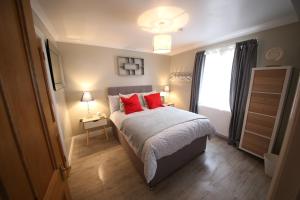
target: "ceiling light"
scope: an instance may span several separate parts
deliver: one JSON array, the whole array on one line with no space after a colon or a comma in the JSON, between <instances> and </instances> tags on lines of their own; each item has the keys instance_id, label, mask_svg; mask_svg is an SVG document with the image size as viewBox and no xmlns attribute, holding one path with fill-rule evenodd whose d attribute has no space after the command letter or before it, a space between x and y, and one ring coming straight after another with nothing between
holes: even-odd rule
<instances>
[{"instance_id":1,"label":"ceiling light","mask_svg":"<svg viewBox=\"0 0 300 200\"><path fill-rule=\"evenodd\" d=\"M177 7L171 7L168 6L164 7L159 7L152 9L146 11L139 16L138 21L138 25L145 31L147 31L153 33L165 33L176 32L184 27L187 23L189 19L189 17L187 13L182 9Z\"/></svg>"},{"instance_id":2,"label":"ceiling light","mask_svg":"<svg viewBox=\"0 0 300 200\"><path fill-rule=\"evenodd\" d=\"M153 38L153 49L154 53L162 54L171 52L172 39L171 35L163 34L159 35L155 35Z\"/></svg>"}]
</instances>

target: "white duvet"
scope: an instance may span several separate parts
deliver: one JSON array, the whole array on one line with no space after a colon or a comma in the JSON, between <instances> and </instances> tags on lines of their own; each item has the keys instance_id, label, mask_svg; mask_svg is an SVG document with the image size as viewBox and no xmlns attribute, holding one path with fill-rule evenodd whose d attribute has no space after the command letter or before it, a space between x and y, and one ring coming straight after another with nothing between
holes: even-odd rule
<instances>
[{"instance_id":1,"label":"white duvet","mask_svg":"<svg viewBox=\"0 0 300 200\"><path fill-rule=\"evenodd\" d=\"M188 145L196 139L202 137L206 135L210 136L210 135L215 133L214 127L212 126L207 118L203 119L199 119L182 123L166 129L155 135L146 140L142 150L141 159L144 164L144 174L146 179L148 183L154 178L156 172L157 166L157 160L163 157L170 155L174 153L185 146ZM113 112L110 116L110 118L114 123L118 129L121 129L123 121L128 118L143 115L147 115L147 112L154 112L160 109L170 109L170 107L163 107L150 110L146 108L141 112L134 113L127 115L124 112L118 111ZM135 152L138 151L128 142ZM126 138L127 140L126 135L122 135ZM178 109L173 107L172 107L172 109Z\"/></svg>"}]
</instances>

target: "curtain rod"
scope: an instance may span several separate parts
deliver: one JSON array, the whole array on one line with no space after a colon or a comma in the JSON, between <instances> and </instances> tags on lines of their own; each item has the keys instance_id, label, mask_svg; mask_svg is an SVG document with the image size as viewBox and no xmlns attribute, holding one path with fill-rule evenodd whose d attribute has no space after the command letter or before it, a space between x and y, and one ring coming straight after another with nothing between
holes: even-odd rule
<instances>
[{"instance_id":1,"label":"curtain rod","mask_svg":"<svg viewBox=\"0 0 300 200\"><path fill-rule=\"evenodd\" d=\"M203 51L208 51L224 47L233 45L237 45L235 44L237 43L250 40L256 40L258 43L259 41L257 37L255 38L243 40L231 41L232 42L228 41L230 40L222 42L213 44L212 45L208 45L209 48L198 48L200 49L196 52L202 51L205 50ZM224 43L225 44L220 44L220 43ZM218 45L219 44L221 45ZM212 47L209 47L210 46Z\"/></svg>"}]
</instances>

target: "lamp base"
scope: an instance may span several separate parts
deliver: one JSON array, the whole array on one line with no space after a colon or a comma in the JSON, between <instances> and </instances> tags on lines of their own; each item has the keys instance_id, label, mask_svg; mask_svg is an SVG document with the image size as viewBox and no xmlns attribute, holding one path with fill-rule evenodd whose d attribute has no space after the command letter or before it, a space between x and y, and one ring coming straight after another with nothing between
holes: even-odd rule
<instances>
[{"instance_id":1,"label":"lamp base","mask_svg":"<svg viewBox=\"0 0 300 200\"><path fill-rule=\"evenodd\" d=\"M89 102L87 102L87 114L86 118L92 118L93 117L91 113L90 112Z\"/></svg>"},{"instance_id":2,"label":"lamp base","mask_svg":"<svg viewBox=\"0 0 300 200\"><path fill-rule=\"evenodd\" d=\"M88 115L84 118L90 119L88 118L93 118L93 115Z\"/></svg>"}]
</instances>

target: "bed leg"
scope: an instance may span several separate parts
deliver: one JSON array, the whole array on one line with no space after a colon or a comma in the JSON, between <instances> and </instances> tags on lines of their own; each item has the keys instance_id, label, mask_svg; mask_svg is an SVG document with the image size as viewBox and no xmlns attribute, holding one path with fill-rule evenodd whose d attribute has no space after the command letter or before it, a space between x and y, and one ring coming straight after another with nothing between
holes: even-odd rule
<instances>
[{"instance_id":1,"label":"bed leg","mask_svg":"<svg viewBox=\"0 0 300 200\"><path fill-rule=\"evenodd\" d=\"M118 132L117 128L111 120L110 122L112 129L113 136L114 136L116 140L117 138L117 140L120 144L120 140L118 136Z\"/></svg>"}]
</instances>

